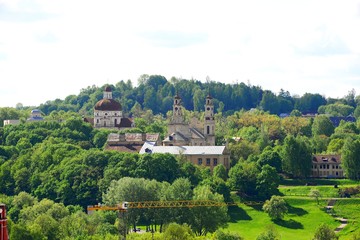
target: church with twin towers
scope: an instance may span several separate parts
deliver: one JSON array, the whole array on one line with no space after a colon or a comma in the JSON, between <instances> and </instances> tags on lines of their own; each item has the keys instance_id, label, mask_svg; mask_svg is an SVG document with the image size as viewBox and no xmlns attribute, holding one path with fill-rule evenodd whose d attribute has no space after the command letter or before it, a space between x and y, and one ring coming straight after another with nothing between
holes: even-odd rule
<instances>
[{"instance_id":1,"label":"church with twin towers","mask_svg":"<svg viewBox=\"0 0 360 240\"><path fill-rule=\"evenodd\" d=\"M189 123L185 120L184 110L181 97L176 93L173 104L173 113L172 118L168 126L168 135L163 141L164 146L215 146L215 127L214 108L213 99L210 94L206 97L205 102L204 109L205 107L204 118L202 122L194 120Z\"/></svg>"},{"instance_id":2,"label":"church with twin towers","mask_svg":"<svg viewBox=\"0 0 360 240\"><path fill-rule=\"evenodd\" d=\"M181 155L194 165L209 167L211 171L217 166L221 164L229 171L230 165L230 153L226 146L215 146L215 124L213 99L209 94L205 100L205 109L203 122L197 119L193 119L190 123L185 120L184 111L181 98L177 93L174 98L173 107L173 114L169 124L168 125L168 135L162 142L162 146L156 145L157 143L145 142L140 151L139 154L154 153L168 153L176 155Z\"/></svg>"}]
</instances>

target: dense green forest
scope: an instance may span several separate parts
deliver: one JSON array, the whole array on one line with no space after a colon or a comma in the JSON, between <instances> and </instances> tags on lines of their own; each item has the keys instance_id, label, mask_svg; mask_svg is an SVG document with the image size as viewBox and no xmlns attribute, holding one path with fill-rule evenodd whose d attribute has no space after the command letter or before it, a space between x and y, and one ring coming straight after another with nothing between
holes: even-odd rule
<instances>
[{"instance_id":1,"label":"dense green forest","mask_svg":"<svg viewBox=\"0 0 360 240\"><path fill-rule=\"evenodd\" d=\"M350 179L360 179L360 122L340 122L339 126L334 126L329 117L360 116L360 100L353 90L341 99L326 99L321 95L308 93L299 97L282 90L277 94L245 83L225 84L211 81L204 83L193 80L181 80L173 78L168 82L164 77L142 75L138 87L133 87L130 81L121 81L113 86L113 97L122 103L124 112L134 117L136 128L128 131L139 132L157 132L165 137L175 92L182 97L188 119L195 117L201 119L205 97L209 93L213 96L217 111L215 116L217 144L227 144L231 154L231 169L227 172L221 164L211 173L209 169L190 164L185 159L167 154L149 154L143 155L104 150L108 134L117 130L95 129L83 121L82 116L92 116L93 105L103 96L103 87L90 87L81 90L80 94L44 103L38 107L44 113L45 122L24 122L31 111L30 107L0 108L1 119L22 119L23 124L0 127L0 201L8 205L13 239L92 239L115 239L119 224L115 213L97 213L91 216L83 213L87 205L100 203L113 204L124 201L199 199L204 198L231 202L230 191L236 191L239 196L263 201L278 193L278 186L283 177L302 178L309 177L311 169L311 155L315 153L331 153L342 154L344 170ZM212 233L220 235L227 233L215 232L220 227L225 227L228 220L226 208L209 208L210 223L199 225L202 210L192 210L186 213L163 211L130 212L127 221L132 227L141 224L150 227L161 226L174 222L187 225L176 226L183 231L200 236ZM301 113L320 113L314 117L303 117ZM280 118L279 113L290 113L288 117ZM218 211L213 219L211 211ZM130 192L142 193L136 196ZM124 189L131 185L134 189ZM77 228L70 223L78 224Z\"/></svg>"},{"instance_id":2,"label":"dense green forest","mask_svg":"<svg viewBox=\"0 0 360 240\"><path fill-rule=\"evenodd\" d=\"M341 99L326 98L318 94L306 93L302 96L292 96L289 92L282 89L277 93L262 89L261 87L243 83L227 84L211 81L204 83L194 80L177 79L173 77L168 81L165 77L157 75L142 75L138 81L138 86L134 87L131 81L120 81L113 86L113 97L121 103L125 112L134 114L137 108L152 110L154 114L160 114L165 115L168 111L172 109L173 98L176 92L182 97L184 107L190 111L203 111L204 99L210 93L214 100L215 108L218 112L222 112L226 115L230 115L236 111L243 109L248 110L255 108L270 112L272 114L289 113L295 109L303 113L325 113L337 116L346 116L353 113L360 99L355 96L354 90L349 91L349 93ZM39 108L45 115L49 115L52 111L57 110L71 111L78 112L83 115L91 115L95 103L103 97L103 87L92 86L82 89L79 95L72 95L68 96L63 100L58 99L41 104ZM354 114L360 114L359 109Z\"/></svg>"},{"instance_id":3,"label":"dense green forest","mask_svg":"<svg viewBox=\"0 0 360 240\"><path fill-rule=\"evenodd\" d=\"M288 91L281 89L276 93L267 90L263 90L260 86L254 86L250 84L240 83L227 84L211 81L205 83L195 80L178 79L174 77L169 80L162 76L158 75L148 75L144 74L138 80L138 86L134 87L131 81L120 81L112 86L113 92L113 98L121 103L123 110L126 114L138 117L141 110L151 110L153 114L161 114L164 116L172 109L173 99L176 92L182 97L184 107L188 110L198 112L203 111L204 99L209 93L214 99L215 110L225 116L231 115L235 112L241 110L248 110L256 108L272 114L290 113L299 114L298 111L303 114L314 113L326 114L332 116L344 116L353 115L356 117L360 116L360 107L358 108L360 101L360 97L356 95L354 89L350 90L347 95L342 98L336 99L330 97L326 98L316 93L306 93L301 96L291 95ZM83 116L92 116L94 104L103 97L104 86L96 86L92 85L82 89L78 95L70 95L63 99L50 100L36 107L45 115L57 119L56 113L60 111L70 112L69 111L78 113ZM23 104L19 103L16 108L0 108L0 123L2 127L4 119L26 119L32 109L28 107L23 107Z\"/></svg>"}]
</instances>

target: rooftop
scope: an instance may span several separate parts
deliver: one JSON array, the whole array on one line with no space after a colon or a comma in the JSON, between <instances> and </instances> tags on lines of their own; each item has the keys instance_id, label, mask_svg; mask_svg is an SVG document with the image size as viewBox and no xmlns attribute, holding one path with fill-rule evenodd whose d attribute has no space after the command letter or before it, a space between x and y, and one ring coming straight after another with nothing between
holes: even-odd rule
<instances>
[{"instance_id":1,"label":"rooftop","mask_svg":"<svg viewBox=\"0 0 360 240\"><path fill-rule=\"evenodd\" d=\"M168 153L176 155L180 154L189 155L220 155L224 153L225 147L226 146L157 146L152 142L145 142L139 153L141 154L148 153Z\"/></svg>"}]
</instances>

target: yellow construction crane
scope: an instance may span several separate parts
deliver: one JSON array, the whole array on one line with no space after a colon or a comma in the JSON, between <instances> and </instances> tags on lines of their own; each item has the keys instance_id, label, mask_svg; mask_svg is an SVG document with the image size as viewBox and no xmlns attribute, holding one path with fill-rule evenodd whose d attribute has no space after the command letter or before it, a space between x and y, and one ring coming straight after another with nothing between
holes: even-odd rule
<instances>
[{"instance_id":1,"label":"yellow construction crane","mask_svg":"<svg viewBox=\"0 0 360 240\"><path fill-rule=\"evenodd\" d=\"M100 205L91 205L86 208L89 214L93 211L100 210L113 210L118 211L124 213L129 209L137 209L160 208L182 208L205 207L217 207L235 205L237 204L232 203L227 203L210 200L178 200L174 201L152 201L130 202L124 202L115 206L109 206L98 204ZM124 231L124 239L126 239L126 231ZM120 214L119 217L120 219Z\"/></svg>"},{"instance_id":2,"label":"yellow construction crane","mask_svg":"<svg viewBox=\"0 0 360 240\"><path fill-rule=\"evenodd\" d=\"M129 208L131 209L135 208L139 209L140 208L181 208L185 207L190 208L194 207L207 206L207 207L212 206L217 206L217 207L233 205L234 204L221 202L210 200L178 200L176 201L152 201L130 202L124 202L121 204L115 206L97 205L92 205L87 207L88 213L89 211L100 210L112 210L125 211Z\"/></svg>"}]
</instances>

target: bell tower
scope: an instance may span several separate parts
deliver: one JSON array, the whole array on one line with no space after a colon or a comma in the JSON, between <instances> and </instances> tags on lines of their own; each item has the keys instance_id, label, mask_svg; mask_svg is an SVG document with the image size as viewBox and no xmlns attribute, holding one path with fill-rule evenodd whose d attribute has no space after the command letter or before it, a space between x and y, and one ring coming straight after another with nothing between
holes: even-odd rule
<instances>
[{"instance_id":1,"label":"bell tower","mask_svg":"<svg viewBox=\"0 0 360 240\"><path fill-rule=\"evenodd\" d=\"M106 86L106 87L103 93L103 99L112 99L112 90L110 86Z\"/></svg>"},{"instance_id":2,"label":"bell tower","mask_svg":"<svg viewBox=\"0 0 360 240\"><path fill-rule=\"evenodd\" d=\"M204 135L206 139L207 144L211 146L214 146L215 144L215 124L214 111L213 98L212 98L209 93L208 96L207 95L205 105L204 124Z\"/></svg>"},{"instance_id":3,"label":"bell tower","mask_svg":"<svg viewBox=\"0 0 360 240\"><path fill-rule=\"evenodd\" d=\"M173 114L172 123L184 123L184 118L182 108L182 101L177 92L174 98L173 107Z\"/></svg>"}]
</instances>

